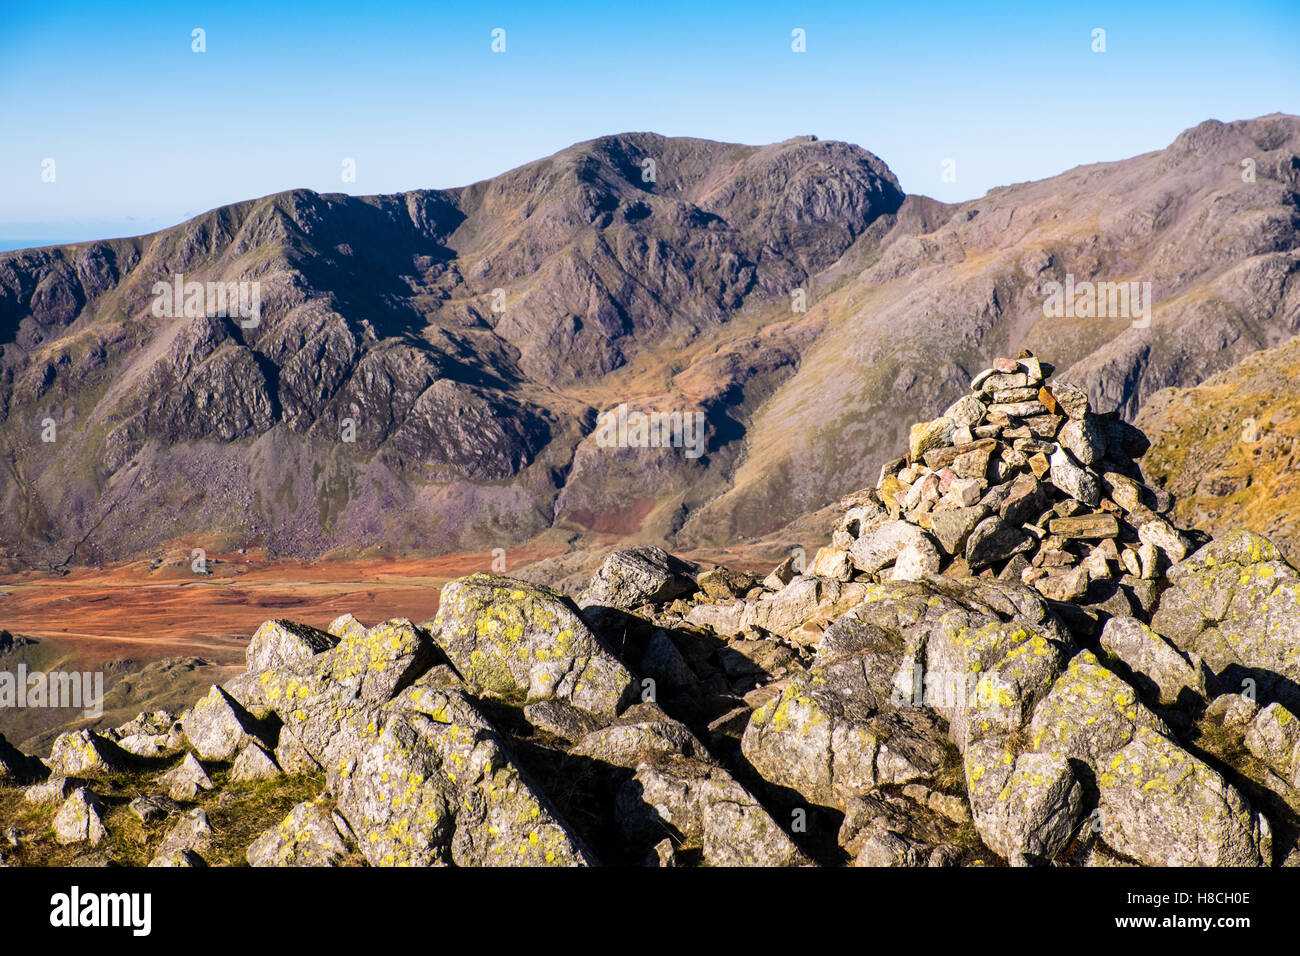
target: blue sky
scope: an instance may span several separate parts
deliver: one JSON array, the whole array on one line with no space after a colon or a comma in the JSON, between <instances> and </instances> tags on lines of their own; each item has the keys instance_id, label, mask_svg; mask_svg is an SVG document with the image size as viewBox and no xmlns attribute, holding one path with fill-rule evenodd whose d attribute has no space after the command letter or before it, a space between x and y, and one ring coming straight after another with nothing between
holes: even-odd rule
<instances>
[{"instance_id":1,"label":"blue sky","mask_svg":"<svg viewBox=\"0 0 1300 956\"><path fill-rule=\"evenodd\" d=\"M1300 3L1273 2L1091 3L794 3L435 3L77 3L0 1L0 238L87 239L152 231L222 204L294 187L363 194L460 185L486 178L584 139L633 129L759 144L809 133L858 143L887 161L906 191L952 201L977 197L993 186L1049 176L1082 163L1121 158L1164 147L1183 129L1210 117L1229 121L1276 111L1300 113ZM191 52L192 29L205 29L207 53ZM805 30L807 53L791 52L791 30ZM491 30L506 30L506 52L493 54ZM1106 53L1091 52L1093 29L1106 30ZM356 182L341 181L343 159L356 161ZM955 159L956 181L940 178L946 158ZM55 182L41 180L44 159L54 159Z\"/></svg>"}]
</instances>

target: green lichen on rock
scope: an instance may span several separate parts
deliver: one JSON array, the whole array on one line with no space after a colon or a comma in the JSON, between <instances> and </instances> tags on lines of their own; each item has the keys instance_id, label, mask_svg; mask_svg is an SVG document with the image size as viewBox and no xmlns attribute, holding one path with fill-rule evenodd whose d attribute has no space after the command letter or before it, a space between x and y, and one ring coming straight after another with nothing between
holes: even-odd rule
<instances>
[{"instance_id":1,"label":"green lichen on rock","mask_svg":"<svg viewBox=\"0 0 1300 956\"><path fill-rule=\"evenodd\" d=\"M570 601L556 591L497 575L477 574L450 582L444 587L437 616L428 626L468 686L477 694L517 703L559 698L594 714L613 717L632 685L633 675L591 630Z\"/></svg>"}]
</instances>

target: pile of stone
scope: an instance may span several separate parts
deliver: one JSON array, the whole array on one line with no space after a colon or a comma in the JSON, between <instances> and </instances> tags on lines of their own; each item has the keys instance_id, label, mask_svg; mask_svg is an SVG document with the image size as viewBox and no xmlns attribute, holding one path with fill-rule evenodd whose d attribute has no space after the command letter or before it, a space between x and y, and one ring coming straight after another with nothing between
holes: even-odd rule
<instances>
[{"instance_id":1,"label":"pile of stone","mask_svg":"<svg viewBox=\"0 0 1300 956\"><path fill-rule=\"evenodd\" d=\"M1001 358L973 378L970 391L937 418L912 425L907 454L884 465L876 488L849 510L828 547L815 555L814 572L845 581L868 574L877 580L916 580L935 572L955 577L975 576L1031 585L1049 600L1095 608L1098 619L1119 614L1149 618L1164 570L1188 555L1196 542L1165 518L1173 505L1172 495L1144 484L1134 459L1146 446L1142 434L1111 414L1094 414L1081 387L1051 382L1051 369L1026 349L1014 358Z\"/></svg>"}]
</instances>

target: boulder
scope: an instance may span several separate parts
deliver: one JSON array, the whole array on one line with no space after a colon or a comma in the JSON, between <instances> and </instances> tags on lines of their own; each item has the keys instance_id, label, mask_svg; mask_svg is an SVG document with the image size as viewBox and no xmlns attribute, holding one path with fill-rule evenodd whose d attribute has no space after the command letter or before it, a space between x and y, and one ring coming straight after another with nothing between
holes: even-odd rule
<instances>
[{"instance_id":1,"label":"boulder","mask_svg":"<svg viewBox=\"0 0 1300 956\"><path fill-rule=\"evenodd\" d=\"M261 724L236 700L220 687L212 686L207 696L196 703L181 719L181 725L186 738L202 760L231 760L241 748L264 734Z\"/></svg>"},{"instance_id":2,"label":"boulder","mask_svg":"<svg viewBox=\"0 0 1300 956\"><path fill-rule=\"evenodd\" d=\"M257 837L247 849L246 858L251 867L332 867L344 862L351 852L351 832L346 822L336 813L331 811L325 801L318 799L297 804L283 821Z\"/></svg>"},{"instance_id":3,"label":"boulder","mask_svg":"<svg viewBox=\"0 0 1300 956\"><path fill-rule=\"evenodd\" d=\"M88 842L92 845L98 845L107 833L101 816L102 802L99 797L86 787L78 787L64 802L53 820L52 827L56 841L64 845L73 843Z\"/></svg>"},{"instance_id":4,"label":"boulder","mask_svg":"<svg viewBox=\"0 0 1300 956\"><path fill-rule=\"evenodd\" d=\"M212 790L214 785L205 770L192 753L188 753L179 765L158 777L156 783L160 786L168 788L169 795L173 800L188 801L194 800L199 790Z\"/></svg>"},{"instance_id":5,"label":"boulder","mask_svg":"<svg viewBox=\"0 0 1300 956\"><path fill-rule=\"evenodd\" d=\"M1199 655L1217 678L1216 690L1239 689L1247 678L1255 682L1260 698L1275 699L1294 711L1300 710L1300 577L1268 539L1248 531L1235 531L1208 544L1168 570L1171 586L1163 593L1150 625L1186 653Z\"/></svg>"},{"instance_id":6,"label":"boulder","mask_svg":"<svg viewBox=\"0 0 1300 956\"><path fill-rule=\"evenodd\" d=\"M1131 671L1138 686L1163 704L1174 705L1186 693L1202 700L1206 694L1204 673L1177 648L1139 620L1131 617L1114 617L1107 621L1102 631L1100 642L1103 649L1123 662Z\"/></svg>"},{"instance_id":7,"label":"boulder","mask_svg":"<svg viewBox=\"0 0 1300 956\"><path fill-rule=\"evenodd\" d=\"M430 626L435 638L474 694L520 703L559 698L599 716L614 717L633 684L633 675L590 629L567 598L552 590L495 575L477 574L445 584L438 613Z\"/></svg>"},{"instance_id":8,"label":"boulder","mask_svg":"<svg viewBox=\"0 0 1300 956\"><path fill-rule=\"evenodd\" d=\"M577 603L583 608L595 606L631 610L644 604L665 602L695 591L697 587L695 580L696 568L657 547L641 547L616 551L608 555Z\"/></svg>"},{"instance_id":9,"label":"boulder","mask_svg":"<svg viewBox=\"0 0 1300 956\"><path fill-rule=\"evenodd\" d=\"M807 865L807 859L771 816L726 770L710 762L678 757L640 763L630 779L617 792L614 811L625 837L652 845L670 833L680 842L700 846L706 866L778 866Z\"/></svg>"},{"instance_id":10,"label":"boulder","mask_svg":"<svg viewBox=\"0 0 1300 956\"><path fill-rule=\"evenodd\" d=\"M329 650L339 642L339 636L306 625L286 620L270 620L261 625L250 641L245 654L247 672L256 673L267 668L293 664Z\"/></svg>"},{"instance_id":11,"label":"boulder","mask_svg":"<svg viewBox=\"0 0 1300 956\"><path fill-rule=\"evenodd\" d=\"M1272 703L1261 709L1250 724L1244 738L1245 747L1257 758L1279 774L1285 781L1294 786L1300 779L1300 720L1289 710L1277 703Z\"/></svg>"},{"instance_id":12,"label":"boulder","mask_svg":"<svg viewBox=\"0 0 1300 956\"><path fill-rule=\"evenodd\" d=\"M876 573L895 561L906 548L910 547L922 554L932 555L937 565L939 554L934 544L924 531L907 521L897 520L882 523L856 541L851 548L849 554L852 565L862 572Z\"/></svg>"},{"instance_id":13,"label":"boulder","mask_svg":"<svg viewBox=\"0 0 1300 956\"><path fill-rule=\"evenodd\" d=\"M1083 788L1069 761L1060 755L1027 752L1016 759L1014 770L996 798L978 809L974 816L975 826L985 844L1013 866L1040 865L1050 862L1068 845L1082 815L1084 797Z\"/></svg>"},{"instance_id":14,"label":"boulder","mask_svg":"<svg viewBox=\"0 0 1300 956\"><path fill-rule=\"evenodd\" d=\"M307 769L311 762L321 766L330 765L332 743L341 726L351 718L372 716L380 707L427 670L439 655L426 632L404 619L393 619L370 628L364 635L343 638L335 648L294 665L267 669L255 675L253 683L227 684L227 689L238 690L259 712L275 715L281 723L276 751L290 761L293 769Z\"/></svg>"},{"instance_id":15,"label":"boulder","mask_svg":"<svg viewBox=\"0 0 1300 956\"><path fill-rule=\"evenodd\" d=\"M209 854L215 845L215 836L204 809L196 808L181 816L164 837L149 864L150 867L189 867L206 865L205 855Z\"/></svg>"},{"instance_id":16,"label":"boulder","mask_svg":"<svg viewBox=\"0 0 1300 956\"><path fill-rule=\"evenodd\" d=\"M1141 727L1132 741L1110 758L1098 776L1102 840L1116 851L1149 866L1257 866L1272 862L1263 858L1264 833L1260 817L1238 791L1227 783L1216 771L1162 735Z\"/></svg>"},{"instance_id":17,"label":"boulder","mask_svg":"<svg viewBox=\"0 0 1300 956\"><path fill-rule=\"evenodd\" d=\"M0 784L9 785L21 785L45 779L49 773L49 768L39 758L25 754L11 744L0 733Z\"/></svg>"},{"instance_id":18,"label":"boulder","mask_svg":"<svg viewBox=\"0 0 1300 956\"><path fill-rule=\"evenodd\" d=\"M130 769L133 765L132 757L114 742L90 730L83 729L62 734L57 737L52 746L51 755L45 762L53 774L65 776L87 775L92 776Z\"/></svg>"}]
</instances>

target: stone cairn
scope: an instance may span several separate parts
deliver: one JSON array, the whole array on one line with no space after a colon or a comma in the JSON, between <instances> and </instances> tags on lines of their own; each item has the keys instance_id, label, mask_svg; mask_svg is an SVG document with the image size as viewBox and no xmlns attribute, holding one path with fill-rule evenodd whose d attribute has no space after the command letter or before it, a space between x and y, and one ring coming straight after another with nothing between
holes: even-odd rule
<instances>
[{"instance_id":1,"label":"stone cairn","mask_svg":"<svg viewBox=\"0 0 1300 956\"><path fill-rule=\"evenodd\" d=\"M911 426L907 454L884 465L877 486L850 509L830 545L813 559L816 569L873 574L884 580L913 580L935 572L954 577L976 576L1032 586L1050 600L1080 606L1074 624L1103 623L1104 616L1129 615L1149 619L1165 569L1184 558L1198 542L1166 519L1174 500L1169 493L1145 485L1134 459L1146 450L1145 437L1113 413L1094 414L1081 387L1050 381L1051 368L1026 349L1014 358L1000 358L972 379L969 393L951 405L940 417Z\"/></svg>"}]
</instances>

